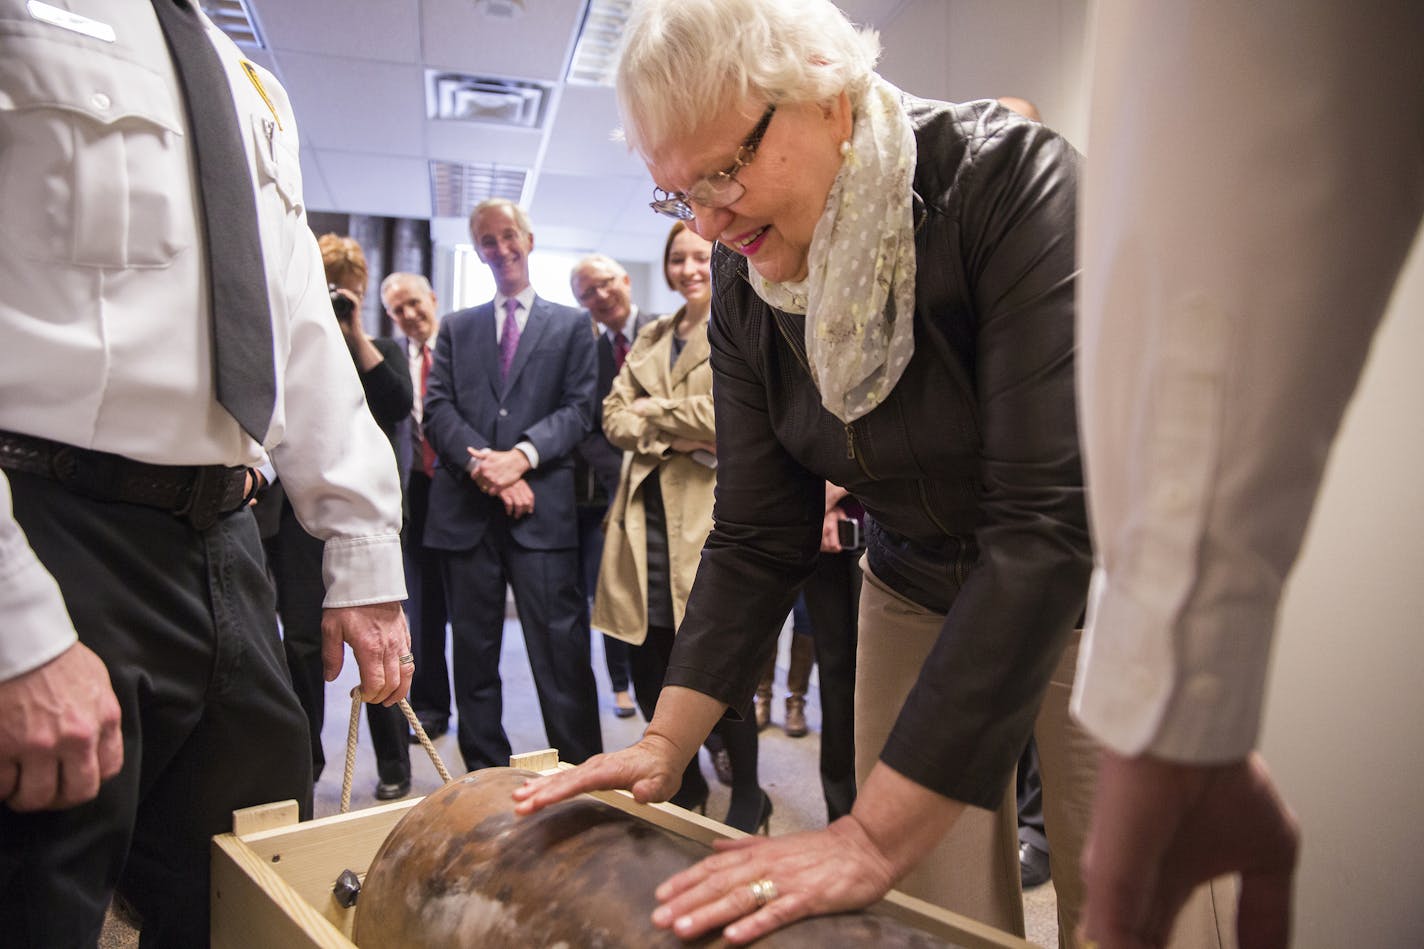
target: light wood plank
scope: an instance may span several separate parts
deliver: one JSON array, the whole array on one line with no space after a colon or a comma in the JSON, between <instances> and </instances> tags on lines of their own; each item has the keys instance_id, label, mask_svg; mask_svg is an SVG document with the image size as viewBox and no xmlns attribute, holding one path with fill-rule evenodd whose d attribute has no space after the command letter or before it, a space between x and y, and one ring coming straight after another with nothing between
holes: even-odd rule
<instances>
[{"instance_id":1,"label":"light wood plank","mask_svg":"<svg viewBox=\"0 0 1424 949\"><path fill-rule=\"evenodd\" d=\"M353 943L303 899L266 863L259 858L237 837L228 834L215 837L213 843L211 908L211 936L213 949L252 949L256 947L282 947L286 949L356 949Z\"/></svg>"},{"instance_id":2,"label":"light wood plank","mask_svg":"<svg viewBox=\"0 0 1424 949\"><path fill-rule=\"evenodd\" d=\"M546 749L537 751L511 755L510 762L510 767L524 769L543 773L558 768L560 763L557 750L553 749Z\"/></svg>"},{"instance_id":3,"label":"light wood plank","mask_svg":"<svg viewBox=\"0 0 1424 949\"><path fill-rule=\"evenodd\" d=\"M424 798L415 798L299 824L293 827L260 832L244 837L242 841L262 864L271 868L298 899L305 901L349 939L355 910L342 907L335 899L331 890L342 870L350 869L363 877L380 846L400 819Z\"/></svg>"},{"instance_id":4,"label":"light wood plank","mask_svg":"<svg viewBox=\"0 0 1424 949\"><path fill-rule=\"evenodd\" d=\"M233 811L233 834L240 837L260 831L295 825L299 822L299 808L297 802L293 800L282 801L240 809Z\"/></svg>"}]
</instances>

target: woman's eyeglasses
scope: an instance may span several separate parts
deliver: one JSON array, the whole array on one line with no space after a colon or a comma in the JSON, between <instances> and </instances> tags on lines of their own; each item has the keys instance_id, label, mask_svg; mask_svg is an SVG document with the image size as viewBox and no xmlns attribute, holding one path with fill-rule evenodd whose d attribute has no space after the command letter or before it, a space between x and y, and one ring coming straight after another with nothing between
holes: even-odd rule
<instances>
[{"instance_id":1,"label":"woman's eyeglasses","mask_svg":"<svg viewBox=\"0 0 1424 949\"><path fill-rule=\"evenodd\" d=\"M754 128L739 147L735 161L729 168L703 178L686 191L670 193L655 187L655 199L649 205L656 212L681 221L691 221L695 215L689 202L694 202L708 208L718 209L727 207L739 200L745 193L745 187L735 176L754 159L776 109L775 103L769 105Z\"/></svg>"}]
</instances>

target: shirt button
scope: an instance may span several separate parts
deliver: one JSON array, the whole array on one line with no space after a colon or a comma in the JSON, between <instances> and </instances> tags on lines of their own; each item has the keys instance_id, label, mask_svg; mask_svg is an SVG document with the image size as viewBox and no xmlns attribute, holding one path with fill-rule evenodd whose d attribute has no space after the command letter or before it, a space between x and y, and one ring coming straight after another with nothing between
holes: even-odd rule
<instances>
[{"instance_id":1,"label":"shirt button","mask_svg":"<svg viewBox=\"0 0 1424 949\"><path fill-rule=\"evenodd\" d=\"M92 95L91 100L92 105L97 109L101 111L107 111L111 105L111 98L106 94L101 92L97 92Z\"/></svg>"},{"instance_id":2,"label":"shirt button","mask_svg":"<svg viewBox=\"0 0 1424 949\"><path fill-rule=\"evenodd\" d=\"M503 418L508 416L508 410L504 408L500 408L498 412L499 417Z\"/></svg>"}]
</instances>

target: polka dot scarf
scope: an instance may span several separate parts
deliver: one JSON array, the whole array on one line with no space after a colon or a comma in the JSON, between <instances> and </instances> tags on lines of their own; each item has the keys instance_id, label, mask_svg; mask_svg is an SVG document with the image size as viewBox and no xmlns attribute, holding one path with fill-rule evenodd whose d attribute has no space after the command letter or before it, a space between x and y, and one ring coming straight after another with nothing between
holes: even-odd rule
<instances>
[{"instance_id":1,"label":"polka dot scarf","mask_svg":"<svg viewBox=\"0 0 1424 949\"><path fill-rule=\"evenodd\" d=\"M873 410L891 392L912 356L915 273L911 188L916 159L916 143L897 88L875 75L854 108L853 132L843 165L831 187L808 252L808 277L797 283L771 283L750 268L751 285L765 302L786 312L805 314L805 342L812 375L826 409L847 424Z\"/></svg>"}]
</instances>

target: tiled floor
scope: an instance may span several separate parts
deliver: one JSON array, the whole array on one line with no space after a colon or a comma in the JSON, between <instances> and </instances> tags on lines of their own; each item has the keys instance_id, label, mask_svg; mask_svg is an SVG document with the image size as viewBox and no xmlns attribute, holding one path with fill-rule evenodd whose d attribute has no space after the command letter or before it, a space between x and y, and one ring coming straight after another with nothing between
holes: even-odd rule
<instances>
[{"instance_id":1,"label":"tiled floor","mask_svg":"<svg viewBox=\"0 0 1424 949\"><path fill-rule=\"evenodd\" d=\"M799 739L788 738L780 727L784 706L781 689L787 661L784 636L777 674L778 691L773 706L773 724L761 733L760 780L776 806L769 826L773 835L822 826L827 820L818 777L820 711L814 676L806 708L811 734ZM547 748L518 621L510 618L506 623L501 673L504 686L505 726L515 753ZM316 788L315 811L318 818L339 812L351 689L358 679L348 653L348 662L339 678L327 687L327 708L323 739L328 765ZM614 716L600 637L595 637L594 660L601 700L600 722L607 751L628 745L640 736L644 724L639 716L623 720ZM1057 945L1056 903L1051 883L1024 894L1028 940L1049 949ZM376 776L364 719L361 715L351 803L352 810L373 806ZM418 746L412 746L412 795L426 794L441 786L438 772ZM726 813L728 790L718 783L704 752L703 769L712 790L707 813L715 818ZM434 743L451 774L460 774L463 768L453 731ZM135 944L132 931L117 923L109 928L100 946L126 949Z\"/></svg>"}]
</instances>

